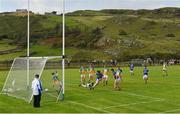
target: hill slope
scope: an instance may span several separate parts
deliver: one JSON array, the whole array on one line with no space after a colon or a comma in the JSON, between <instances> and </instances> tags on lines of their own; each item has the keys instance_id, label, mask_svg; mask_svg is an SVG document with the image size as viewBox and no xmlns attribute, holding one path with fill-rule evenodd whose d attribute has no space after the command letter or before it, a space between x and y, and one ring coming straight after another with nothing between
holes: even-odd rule
<instances>
[{"instance_id":1,"label":"hill slope","mask_svg":"<svg viewBox=\"0 0 180 114\"><path fill-rule=\"evenodd\" d=\"M104 59L110 59L114 58L122 61L127 60L134 58L145 58L150 57L159 59L170 58L180 58L180 20L179 16L180 12L180 8L160 8L162 9L150 10L109 10L93 11L89 10L72 12L67 14L66 19L66 39L67 55L72 57L75 61L81 60ZM37 56L58 55L62 51L58 49L61 45L61 31L62 24L61 16L32 15L30 18L30 25L31 47L31 56ZM25 55L27 22L27 17L16 16L10 15L0 15L0 34L1 48L2 49L3 45L8 45L13 47L11 48L20 48L24 54L20 53L19 57Z\"/></svg>"}]
</instances>

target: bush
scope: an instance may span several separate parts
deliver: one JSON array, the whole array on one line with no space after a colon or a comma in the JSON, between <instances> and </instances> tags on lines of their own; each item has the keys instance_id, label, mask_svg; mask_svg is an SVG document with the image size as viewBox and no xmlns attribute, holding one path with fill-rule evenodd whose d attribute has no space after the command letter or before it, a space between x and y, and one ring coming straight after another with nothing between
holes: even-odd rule
<instances>
[{"instance_id":1,"label":"bush","mask_svg":"<svg viewBox=\"0 0 180 114\"><path fill-rule=\"evenodd\" d=\"M97 39L102 37L103 36L103 32L102 32L101 28L97 27L96 28L92 30L92 38L96 38Z\"/></svg>"},{"instance_id":2,"label":"bush","mask_svg":"<svg viewBox=\"0 0 180 114\"><path fill-rule=\"evenodd\" d=\"M166 33L166 37L174 37L176 36L172 33L168 33L167 35Z\"/></svg>"},{"instance_id":3,"label":"bush","mask_svg":"<svg viewBox=\"0 0 180 114\"><path fill-rule=\"evenodd\" d=\"M124 30L119 30L119 35L127 35L127 32Z\"/></svg>"}]
</instances>

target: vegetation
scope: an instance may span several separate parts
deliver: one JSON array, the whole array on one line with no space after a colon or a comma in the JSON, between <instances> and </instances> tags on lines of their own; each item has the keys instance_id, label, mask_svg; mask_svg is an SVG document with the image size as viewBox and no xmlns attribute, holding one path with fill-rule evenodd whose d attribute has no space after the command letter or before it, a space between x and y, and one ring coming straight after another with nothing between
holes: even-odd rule
<instances>
[{"instance_id":1,"label":"vegetation","mask_svg":"<svg viewBox=\"0 0 180 114\"><path fill-rule=\"evenodd\" d=\"M74 60L83 59L91 53L96 51L103 55L100 59L106 58L117 59L122 61L127 60L138 57L139 58L145 58L149 57L162 59L175 58L180 58L180 46L180 24L179 26L180 20L179 16L180 8L160 8L162 9L148 10L105 10L96 11L86 10L81 10L66 14L66 49L70 52L68 56L75 57L79 57ZM54 50L58 50L61 46L62 40L61 41L62 33L62 20L60 16L34 15L30 15L30 38L31 56L44 55L54 55ZM0 15L0 41L5 39L9 41L2 44L0 49L3 49L4 45L13 45L13 48L20 48L23 52L26 48L27 24L27 16L5 15ZM90 60L95 59L97 53L92 56L87 58ZM41 51L43 47L46 47L44 52ZM84 54L83 50L87 50ZM77 56L78 53L82 56ZM74 49L78 51L73 50L70 49ZM38 47L39 49L34 48ZM61 52L60 50L58 54Z\"/></svg>"}]
</instances>

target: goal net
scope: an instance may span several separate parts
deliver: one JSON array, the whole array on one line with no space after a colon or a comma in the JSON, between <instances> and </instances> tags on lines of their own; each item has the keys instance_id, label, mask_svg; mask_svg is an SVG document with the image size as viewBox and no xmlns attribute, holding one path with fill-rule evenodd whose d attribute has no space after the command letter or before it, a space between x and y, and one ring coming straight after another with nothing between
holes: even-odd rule
<instances>
[{"instance_id":1,"label":"goal net","mask_svg":"<svg viewBox=\"0 0 180 114\"><path fill-rule=\"evenodd\" d=\"M43 89L43 93L45 97L47 94L49 99L50 97L55 100L58 100L60 97L62 93L62 86L61 81L59 77L61 73L61 69L60 71L61 65L61 58L54 58L52 59L56 59L51 61L52 58L46 57L26 57L22 58L18 58L14 59L13 63L7 77L6 81L2 90L2 93L11 96L22 99L27 100L25 101L30 102L32 99L32 93L31 84L36 74L39 74L40 78L42 81ZM55 76L55 74L58 78L57 82L53 80L53 76Z\"/></svg>"}]
</instances>

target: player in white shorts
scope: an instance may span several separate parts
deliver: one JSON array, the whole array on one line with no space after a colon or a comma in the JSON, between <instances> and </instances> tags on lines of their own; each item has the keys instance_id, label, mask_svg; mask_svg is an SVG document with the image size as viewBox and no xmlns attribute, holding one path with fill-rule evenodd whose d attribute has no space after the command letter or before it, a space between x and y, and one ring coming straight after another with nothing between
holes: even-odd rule
<instances>
[{"instance_id":1,"label":"player in white shorts","mask_svg":"<svg viewBox=\"0 0 180 114\"><path fill-rule=\"evenodd\" d=\"M116 73L119 77L120 75L121 81L122 79L123 71L119 66L116 71Z\"/></svg>"},{"instance_id":2,"label":"player in white shorts","mask_svg":"<svg viewBox=\"0 0 180 114\"><path fill-rule=\"evenodd\" d=\"M104 67L103 74L103 82L104 86L107 85L108 81L108 79L109 69L105 68Z\"/></svg>"},{"instance_id":3,"label":"player in white shorts","mask_svg":"<svg viewBox=\"0 0 180 114\"><path fill-rule=\"evenodd\" d=\"M146 85L147 83L148 77L148 73L149 71L145 65L145 67L143 71L143 79L145 83Z\"/></svg>"},{"instance_id":4,"label":"player in white shorts","mask_svg":"<svg viewBox=\"0 0 180 114\"><path fill-rule=\"evenodd\" d=\"M163 66L163 70L162 68L163 73L163 77L168 76L167 69L167 65L164 61Z\"/></svg>"},{"instance_id":5,"label":"player in white shorts","mask_svg":"<svg viewBox=\"0 0 180 114\"><path fill-rule=\"evenodd\" d=\"M82 87L92 89L94 84L95 83L89 83L85 84L81 84Z\"/></svg>"},{"instance_id":6,"label":"player in white shorts","mask_svg":"<svg viewBox=\"0 0 180 114\"><path fill-rule=\"evenodd\" d=\"M134 64L130 64L130 76L133 76L134 74Z\"/></svg>"},{"instance_id":7,"label":"player in white shorts","mask_svg":"<svg viewBox=\"0 0 180 114\"><path fill-rule=\"evenodd\" d=\"M115 71L113 70L115 69L111 69L113 75L115 80L114 81L114 89L117 90L121 90L120 84L122 77L121 79L121 75L119 75L119 72Z\"/></svg>"}]
</instances>

